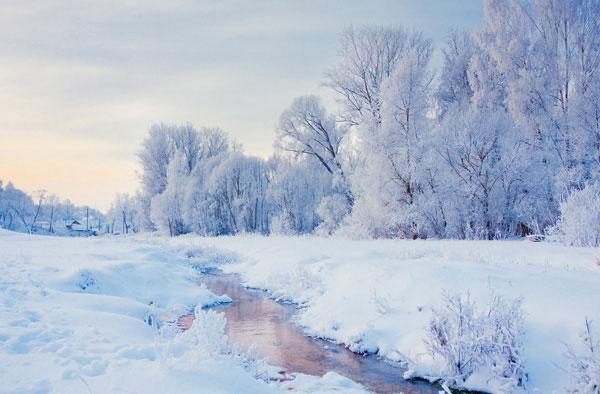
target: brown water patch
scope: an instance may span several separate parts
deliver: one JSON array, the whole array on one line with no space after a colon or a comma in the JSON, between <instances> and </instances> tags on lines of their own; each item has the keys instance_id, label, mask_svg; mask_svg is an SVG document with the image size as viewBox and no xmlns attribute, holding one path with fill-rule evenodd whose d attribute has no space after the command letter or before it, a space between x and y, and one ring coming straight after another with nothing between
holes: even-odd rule
<instances>
[{"instance_id":1,"label":"brown water patch","mask_svg":"<svg viewBox=\"0 0 600 394\"><path fill-rule=\"evenodd\" d=\"M401 378L405 370L389 364L373 356L367 356L354 353L340 345L336 345L324 340L306 337L300 328L290 321L297 310L293 305L285 305L274 301L266 297L263 291L244 288L240 283L239 276L232 274L225 274L219 271L212 271L204 274L199 278L199 283L203 283L214 293L218 295L226 294L234 300L232 304L217 307L219 311L225 313L227 320L226 333L231 344L236 342L248 347L253 344L259 345L257 351L261 357L268 357L271 364L278 365L289 371L321 376L328 371L334 371L359 383L376 393L389 394L395 393L414 394L438 394L441 389L421 381L411 381Z\"/></svg>"}]
</instances>

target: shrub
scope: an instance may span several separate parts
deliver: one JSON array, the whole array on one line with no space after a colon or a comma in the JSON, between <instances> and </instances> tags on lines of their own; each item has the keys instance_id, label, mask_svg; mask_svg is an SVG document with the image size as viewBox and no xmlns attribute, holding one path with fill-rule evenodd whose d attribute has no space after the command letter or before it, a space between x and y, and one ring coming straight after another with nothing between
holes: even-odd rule
<instances>
[{"instance_id":1,"label":"shrub","mask_svg":"<svg viewBox=\"0 0 600 394\"><path fill-rule=\"evenodd\" d=\"M521 298L509 301L501 297L495 296L490 304L487 315L482 316L484 343L483 349L488 362L492 368L494 379L505 392L513 392L513 388L524 385L526 377L524 369L524 359L522 353L521 339L523 332L524 313L521 308Z\"/></svg>"},{"instance_id":2,"label":"shrub","mask_svg":"<svg viewBox=\"0 0 600 394\"><path fill-rule=\"evenodd\" d=\"M173 366L177 365L180 366L192 365L197 362L209 358L214 358L228 353L229 349L227 345L227 337L224 333L226 323L226 319L223 313L218 313L212 310L202 310L200 306L196 306L194 314L195 318L191 326L188 330L181 332L175 323L165 325L160 328L159 333L155 343L155 352L159 360L163 363Z\"/></svg>"},{"instance_id":3,"label":"shrub","mask_svg":"<svg viewBox=\"0 0 600 394\"><path fill-rule=\"evenodd\" d=\"M242 346L238 342L232 346L230 354L237 364L241 366L255 378L268 382L270 378L269 371L269 366L268 359L261 358L257 350L258 348L256 344L251 345L248 350L244 350Z\"/></svg>"},{"instance_id":4,"label":"shrub","mask_svg":"<svg viewBox=\"0 0 600 394\"><path fill-rule=\"evenodd\" d=\"M571 191L566 200L560 203L560 216L555 226L549 229L549 233L556 236L568 245L581 246L592 246L596 247L600 245L600 184L587 185L584 189Z\"/></svg>"},{"instance_id":5,"label":"shrub","mask_svg":"<svg viewBox=\"0 0 600 394\"><path fill-rule=\"evenodd\" d=\"M255 345L246 350L239 344L234 344L231 348L227 344L228 338L225 334L226 319L224 313L220 313L213 310L204 310L198 305L194 312L194 319L190 329L181 332L176 323L166 324L159 328L159 332L155 344L155 353L159 362L171 367L186 370L193 368L196 363L204 359L224 357L233 359L236 364L241 366L258 379L269 380L269 367L268 360L260 358Z\"/></svg>"},{"instance_id":6,"label":"shrub","mask_svg":"<svg viewBox=\"0 0 600 394\"><path fill-rule=\"evenodd\" d=\"M501 297L493 297L487 309L482 314L477 311L469 293L465 295L444 291L443 295L445 300L443 307L438 310L434 310L432 318L427 328L426 347L435 356L440 356L444 359L445 365L441 378L445 384L452 386L463 386L466 380L477 371L489 372L490 378L495 384L500 392L514 392L515 388L525 384L524 362L521 349L522 324L524 317L519 299L510 302Z\"/></svg>"},{"instance_id":7,"label":"shrub","mask_svg":"<svg viewBox=\"0 0 600 394\"><path fill-rule=\"evenodd\" d=\"M571 347L567 345L567 350L566 357L571 360L569 371L571 384L567 387L567 393L578 394L596 394L600 393L600 341L593 342L592 334L591 321L585 319L585 329L580 334L584 347L583 352L577 352Z\"/></svg>"},{"instance_id":8,"label":"shrub","mask_svg":"<svg viewBox=\"0 0 600 394\"><path fill-rule=\"evenodd\" d=\"M428 349L432 354L441 356L445 361L445 368L442 372L445 381L452 385L459 384L474 372L481 360L478 356L480 352L481 327L475 315L474 305L471 301L469 292L464 298L461 294L453 294L445 291L443 295L446 300L441 310L433 310L433 316L430 322L425 343Z\"/></svg>"}]
</instances>

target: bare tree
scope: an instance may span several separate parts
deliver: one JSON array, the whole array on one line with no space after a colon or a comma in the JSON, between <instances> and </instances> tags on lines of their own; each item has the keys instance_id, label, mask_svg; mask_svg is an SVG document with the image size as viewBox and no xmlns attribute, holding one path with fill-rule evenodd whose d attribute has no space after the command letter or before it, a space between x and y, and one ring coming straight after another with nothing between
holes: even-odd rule
<instances>
[{"instance_id":1,"label":"bare tree","mask_svg":"<svg viewBox=\"0 0 600 394\"><path fill-rule=\"evenodd\" d=\"M173 128L170 132L170 137L174 146L174 150L178 152L182 155L185 165L187 174L189 175L201 157L202 145L201 137L197 130L189 123L185 124L185 125Z\"/></svg>"},{"instance_id":2,"label":"bare tree","mask_svg":"<svg viewBox=\"0 0 600 394\"><path fill-rule=\"evenodd\" d=\"M202 149L200 159L203 160L216 156L221 153L225 152L229 150L229 138L226 132L221 129L217 127L212 127L210 128L203 128L200 133L202 141Z\"/></svg>"},{"instance_id":3,"label":"bare tree","mask_svg":"<svg viewBox=\"0 0 600 394\"><path fill-rule=\"evenodd\" d=\"M338 175L345 185L347 183L346 178L339 155L342 141L349 130L337 121L333 115L328 115L318 96L310 95L296 98L290 107L281 114L278 126L275 147L283 151L291 152L297 155L307 155L316 158L327 172L333 175ZM350 204L353 200L352 195L346 186L345 194Z\"/></svg>"},{"instance_id":4,"label":"bare tree","mask_svg":"<svg viewBox=\"0 0 600 394\"><path fill-rule=\"evenodd\" d=\"M327 72L325 85L331 88L341 96L340 100L345 109L344 120L352 124L357 124L367 117L379 123L381 119L380 111L381 103L380 91L382 82L391 75L405 51L425 46L430 46L430 42L419 33L410 33L401 27L383 27L367 25L356 29L351 27L344 31L341 41L340 55L342 59L338 66Z\"/></svg>"},{"instance_id":5,"label":"bare tree","mask_svg":"<svg viewBox=\"0 0 600 394\"><path fill-rule=\"evenodd\" d=\"M151 126L148 137L144 139L141 150L137 153L142 169L141 177L143 192L151 197L162 192L166 188L167 182L167 167L173 156L174 152L171 135L176 126L160 123Z\"/></svg>"},{"instance_id":6,"label":"bare tree","mask_svg":"<svg viewBox=\"0 0 600 394\"><path fill-rule=\"evenodd\" d=\"M50 209L49 216L49 229L50 233L54 233L54 226L53 226L55 214L56 209L59 202L59 200L58 196L54 194L50 194L47 198L46 206Z\"/></svg>"},{"instance_id":7,"label":"bare tree","mask_svg":"<svg viewBox=\"0 0 600 394\"><path fill-rule=\"evenodd\" d=\"M37 190L33 192L34 202L27 194L17 189L14 189L19 193L14 193L14 198L9 202L14 213L21 221L30 235L33 231L33 228L41 212L42 205L46 195L46 190ZM34 201L38 201L35 204Z\"/></svg>"}]
</instances>

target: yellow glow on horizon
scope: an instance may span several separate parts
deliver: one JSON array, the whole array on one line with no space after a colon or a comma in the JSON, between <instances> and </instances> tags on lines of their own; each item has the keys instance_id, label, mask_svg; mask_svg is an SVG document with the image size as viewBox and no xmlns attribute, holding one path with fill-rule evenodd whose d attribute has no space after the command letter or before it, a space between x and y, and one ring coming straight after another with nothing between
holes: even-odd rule
<instances>
[{"instance_id":1,"label":"yellow glow on horizon","mask_svg":"<svg viewBox=\"0 0 600 394\"><path fill-rule=\"evenodd\" d=\"M39 189L45 189L50 193L54 193L63 199L67 198L77 205L85 205L106 211L117 192L133 193L137 187L138 183L135 173L137 165L133 151L130 160L111 158L111 150L109 146L90 141L54 141L36 138L23 138L7 140L3 138L0 148L0 178L6 183L11 180L15 186L27 192Z\"/></svg>"}]
</instances>

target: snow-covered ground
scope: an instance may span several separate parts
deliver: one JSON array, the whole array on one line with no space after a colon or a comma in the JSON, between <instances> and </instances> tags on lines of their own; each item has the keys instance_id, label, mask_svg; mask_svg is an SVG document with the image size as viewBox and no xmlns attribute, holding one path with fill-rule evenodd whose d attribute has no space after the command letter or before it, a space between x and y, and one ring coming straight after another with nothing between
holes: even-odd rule
<instances>
[{"instance_id":1,"label":"snow-covered ground","mask_svg":"<svg viewBox=\"0 0 600 394\"><path fill-rule=\"evenodd\" d=\"M558 244L521 241L403 241L397 240L353 241L303 237L295 238L248 236L208 238L186 236L163 240L174 252L206 260L206 250L224 250L239 256L221 267L224 271L241 273L245 285L267 289L273 297L304 305L297 320L309 334L329 338L347 345L353 350L374 352L395 360L409 360L417 375L438 376L442 368L439 358L434 359L426 350L423 339L434 309L443 305L442 290L469 292L478 306L483 308L494 294L511 299L522 297L522 307L526 313L523 342L526 370L529 377L527 387L530 392L563 393L569 381L568 373L569 363L564 356L566 343L577 346L585 317L600 323L600 251L595 248L566 247ZM493 383L474 378L470 383L471 388L493 390Z\"/></svg>"},{"instance_id":2,"label":"snow-covered ground","mask_svg":"<svg viewBox=\"0 0 600 394\"><path fill-rule=\"evenodd\" d=\"M86 238L67 238L32 236L0 230L0 393L163 392L247 393L294 392L362 392L359 386L333 373L320 378L301 375L293 382L267 384L251 375L236 358L226 354L209 355L194 347L193 334L172 334L155 326L171 327L177 316L199 306L225 301L195 284L193 264L218 264L225 272L240 272L246 285L268 289L273 297L303 305L297 321L308 333L344 343L354 350L374 352L395 360L409 360L417 375L437 376L441 369L440 360L427 353L423 340L433 310L443 305L442 290L468 291L479 306L485 306L492 295L522 298L526 314L524 344L529 392L562 393L568 382L568 361L564 356L566 344L577 345L585 317L600 322L600 253L599 249L565 247L557 244L520 241L352 241L306 237L272 237L246 236L211 238L187 236L172 239L153 236ZM488 381L472 379L472 388L493 389ZM151 316L154 326L147 323Z\"/></svg>"},{"instance_id":3,"label":"snow-covered ground","mask_svg":"<svg viewBox=\"0 0 600 394\"><path fill-rule=\"evenodd\" d=\"M255 378L243 368L243 364L228 354L205 354L205 348L200 348L192 330L170 336L168 327L173 328L177 316L199 306L225 301L193 282L198 273L190 266L190 261L151 243L119 237L93 238L68 238L32 236L0 230L0 393L198 393L261 393L289 392L290 382L268 384ZM321 378L302 375L292 384L296 392L332 392L339 389L347 393L364 392L358 385L336 374L329 374ZM150 316L154 325L147 324Z\"/></svg>"}]
</instances>

